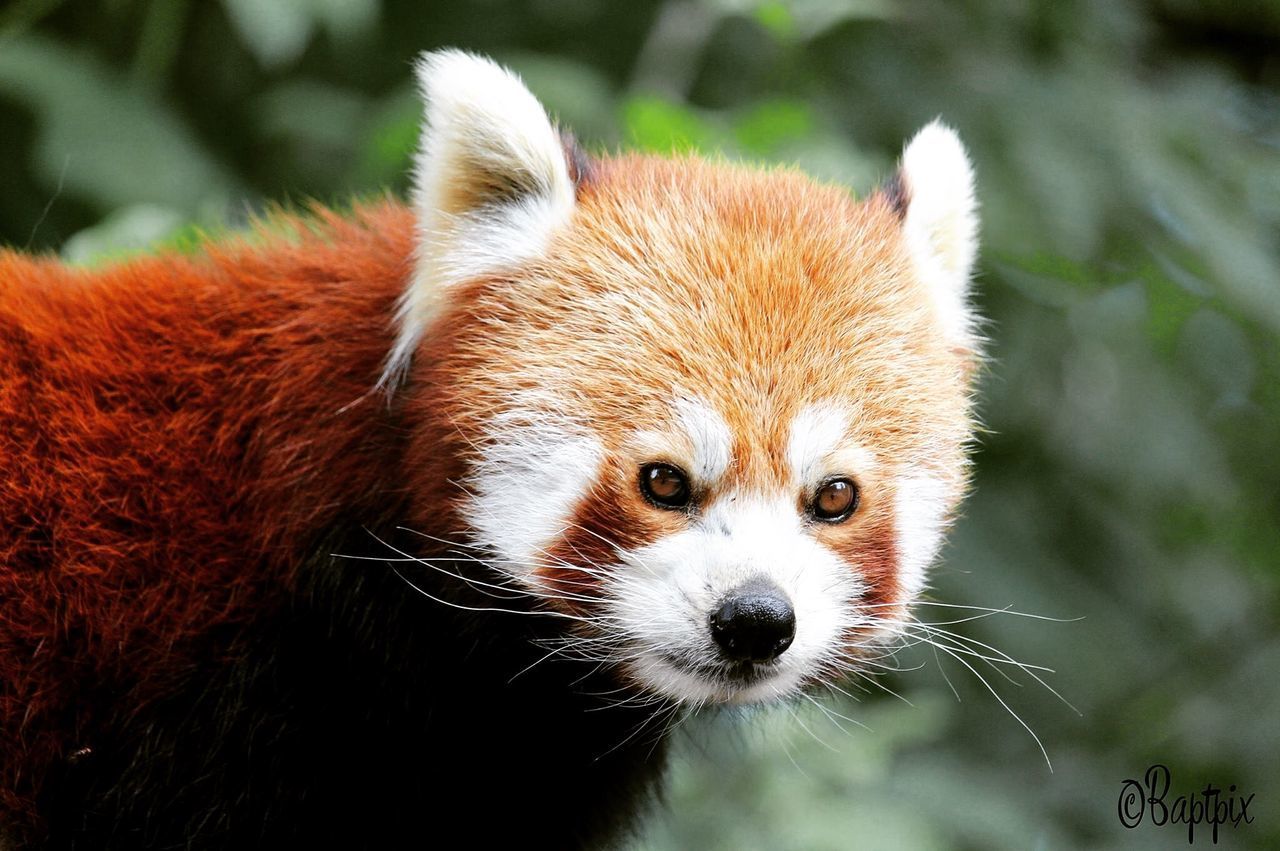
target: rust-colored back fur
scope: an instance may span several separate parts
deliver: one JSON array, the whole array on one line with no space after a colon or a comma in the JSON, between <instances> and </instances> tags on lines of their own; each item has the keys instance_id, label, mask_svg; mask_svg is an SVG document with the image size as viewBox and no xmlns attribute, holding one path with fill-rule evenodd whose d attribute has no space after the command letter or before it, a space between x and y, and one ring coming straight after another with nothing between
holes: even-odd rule
<instances>
[{"instance_id":1,"label":"rust-colored back fur","mask_svg":"<svg viewBox=\"0 0 1280 851\"><path fill-rule=\"evenodd\" d=\"M280 216L255 243L240 242L195 256L157 256L90 271L8 253L0 254L0 700L0 811L31 806L49 766L96 742L111 713L136 709L172 687L188 668L222 651L207 639L216 626L249 620L290 587L300 554L296 542L314 538L340 508L348 510L381 497L370 491L389 453L375 428L386 399L369 395L390 344L392 305L404 285L411 251L412 216L397 204L362 207L347 221L323 210L314 219ZM271 574L245 567L272 563Z\"/></svg>"}]
</instances>

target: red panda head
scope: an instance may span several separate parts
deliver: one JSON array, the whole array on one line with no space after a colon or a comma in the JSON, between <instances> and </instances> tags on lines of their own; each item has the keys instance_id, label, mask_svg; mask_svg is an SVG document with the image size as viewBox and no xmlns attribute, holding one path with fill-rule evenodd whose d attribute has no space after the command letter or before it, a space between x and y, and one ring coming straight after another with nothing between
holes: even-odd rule
<instances>
[{"instance_id":1,"label":"red panda head","mask_svg":"<svg viewBox=\"0 0 1280 851\"><path fill-rule=\"evenodd\" d=\"M428 114L414 190L419 248L399 313L399 337L383 382L415 393L420 414L440 424L415 456L424 471L450 442L461 457L455 494L424 486L419 520L428 525L447 506L469 540L505 578L569 619L571 648L607 661L646 693L692 702L747 702L779 696L848 671L899 631L965 486L975 334L966 295L977 229L970 166L956 135L936 122L915 136L889 186L861 201L788 169L760 170L723 162L634 156L588 161L561 135L517 77L487 61L455 51L425 56L418 69Z\"/></svg>"}]
</instances>

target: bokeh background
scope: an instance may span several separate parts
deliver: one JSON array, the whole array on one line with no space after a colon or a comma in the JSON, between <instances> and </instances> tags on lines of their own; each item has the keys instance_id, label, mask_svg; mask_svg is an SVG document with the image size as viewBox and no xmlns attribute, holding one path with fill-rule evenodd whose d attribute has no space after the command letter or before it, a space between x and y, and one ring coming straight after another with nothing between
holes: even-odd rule
<instances>
[{"instance_id":1,"label":"bokeh background","mask_svg":"<svg viewBox=\"0 0 1280 851\"><path fill-rule=\"evenodd\" d=\"M1160 761L1172 770L1174 795L1232 783L1254 795L1254 823L1222 833L1221 848L1280 848L1280 3L1221 0L892 1L888 0L738 0L459 2L455 0L17 0L0 8L0 243L93 264L159 245L193 251L201 234L236 228L270 203L347 202L354 196L403 191L420 115L408 67L417 50L451 44L490 54L513 67L591 150L695 148L763 162L792 162L864 194L890 173L904 138L938 114L959 129L975 159L985 235L976 291L991 339L975 490L935 576L934 602L1020 611L954 624L981 611L924 605L919 617L960 633L938 643L1056 669L1039 673L1079 714L1021 669L924 645L904 649L898 672L792 708L691 720L682 726L668 800L633 843L640 849L1033 849L1186 847L1184 827L1123 829L1116 811L1122 782Z\"/></svg>"}]
</instances>

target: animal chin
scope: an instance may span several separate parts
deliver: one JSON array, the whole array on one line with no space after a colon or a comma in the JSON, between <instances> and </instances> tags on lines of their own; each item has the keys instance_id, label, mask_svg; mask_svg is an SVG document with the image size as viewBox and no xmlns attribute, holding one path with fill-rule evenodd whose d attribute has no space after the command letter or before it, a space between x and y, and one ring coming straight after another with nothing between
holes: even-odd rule
<instances>
[{"instance_id":1,"label":"animal chin","mask_svg":"<svg viewBox=\"0 0 1280 851\"><path fill-rule=\"evenodd\" d=\"M643 687L665 697L696 705L723 704L741 705L776 700L792 693L801 679L793 670L777 662L743 662L693 661L666 653L644 654L633 666L633 674Z\"/></svg>"}]
</instances>

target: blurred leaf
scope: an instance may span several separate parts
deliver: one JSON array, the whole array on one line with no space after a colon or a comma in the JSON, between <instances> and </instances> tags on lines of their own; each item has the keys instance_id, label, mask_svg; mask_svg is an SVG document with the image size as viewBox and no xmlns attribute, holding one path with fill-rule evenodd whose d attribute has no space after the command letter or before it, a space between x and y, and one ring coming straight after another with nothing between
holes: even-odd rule
<instances>
[{"instance_id":1,"label":"blurred leaf","mask_svg":"<svg viewBox=\"0 0 1280 851\"><path fill-rule=\"evenodd\" d=\"M303 3L311 8L316 19L320 21L331 36L340 41L354 38L368 34L374 31L380 17L381 0L293 0Z\"/></svg>"},{"instance_id":2,"label":"blurred leaf","mask_svg":"<svg viewBox=\"0 0 1280 851\"><path fill-rule=\"evenodd\" d=\"M362 140L359 145L359 161L355 177L361 185L383 188L402 185L407 179L413 153L417 147L422 120L422 104L414 88L407 84L385 96L376 104L365 121Z\"/></svg>"},{"instance_id":3,"label":"blurred leaf","mask_svg":"<svg viewBox=\"0 0 1280 851\"><path fill-rule=\"evenodd\" d=\"M670 101L654 97L639 96L629 99L623 106L624 124L630 139L635 146L643 150L658 152L693 150L711 150L715 145L718 135L711 126L690 109Z\"/></svg>"},{"instance_id":4,"label":"blurred leaf","mask_svg":"<svg viewBox=\"0 0 1280 851\"><path fill-rule=\"evenodd\" d=\"M66 0L12 0L5 9L0 10L0 38L11 37L22 32L46 15L52 12Z\"/></svg>"},{"instance_id":5,"label":"blurred leaf","mask_svg":"<svg viewBox=\"0 0 1280 851\"><path fill-rule=\"evenodd\" d=\"M121 259L135 253L149 249L161 242L173 239L186 226L186 216L178 210L151 204L138 204L115 210L95 226L78 232L67 240L61 252L64 259L73 263L88 265Z\"/></svg>"},{"instance_id":6,"label":"blurred leaf","mask_svg":"<svg viewBox=\"0 0 1280 851\"><path fill-rule=\"evenodd\" d=\"M311 38L316 22L313 14L306 4L295 0L222 0L223 5L242 42L262 65L269 68L288 64L301 56Z\"/></svg>"},{"instance_id":7,"label":"blurred leaf","mask_svg":"<svg viewBox=\"0 0 1280 851\"><path fill-rule=\"evenodd\" d=\"M376 23L379 11L378 0L221 0L228 16L244 43L264 67L273 68L291 63L302 55L317 28L322 27L341 40L369 32Z\"/></svg>"},{"instance_id":8,"label":"blurred leaf","mask_svg":"<svg viewBox=\"0 0 1280 851\"><path fill-rule=\"evenodd\" d=\"M747 152L761 156L772 156L782 145L811 135L814 128L814 121L810 108L804 102L776 100L764 102L756 105L734 122L733 133L739 145Z\"/></svg>"},{"instance_id":9,"label":"blurred leaf","mask_svg":"<svg viewBox=\"0 0 1280 851\"><path fill-rule=\"evenodd\" d=\"M1239 407L1247 404L1251 397L1257 370L1249 341L1237 323L1218 311L1203 308L1187 319L1181 331L1179 346L1180 359L1191 375L1196 376L1210 392L1213 410L1222 407Z\"/></svg>"},{"instance_id":10,"label":"blurred leaf","mask_svg":"<svg viewBox=\"0 0 1280 851\"><path fill-rule=\"evenodd\" d=\"M787 41L797 38L809 40L844 22L865 19L882 19L894 14L893 0L771 0L711 0L712 4L730 13L747 14L780 41Z\"/></svg>"},{"instance_id":11,"label":"blurred leaf","mask_svg":"<svg viewBox=\"0 0 1280 851\"><path fill-rule=\"evenodd\" d=\"M857 148L844 137L828 132L821 132L780 143L770 157L796 164L807 173L818 179L841 184L859 193L871 190L892 172L892 162L886 158L867 154Z\"/></svg>"},{"instance_id":12,"label":"blurred leaf","mask_svg":"<svg viewBox=\"0 0 1280 851\"><path fill-rule=\"evenodd\" d=\"M844 22L856 20L871 20L887 18L893 14L895 6L892 0L791 0L790 7L796 28L803 38L811 39Z\"/></svg>"},{"instance_id":13,"label":"blurred leaf","mask_svg":"<svg viewBox=\"0 0 1280 851\"><path fill-rule=\"evenodd\" d=\"M261 96L254 105L259 115L259 125L265 134L303 140L309 143L336 148L347 148L353 144L351 128L362 126L362 121L367 105L363 96L358 93L313 80L295 78L272 88Z\"/></svg>"},{"instance_id":14,"label":"blurred leaf","mask_svg":"<svg viewBox=\"0 0 1280 851\"><path fill-rule=\"evenodd\" d=\"M201 200L234 192L238 182L215 161L188 128L157 100L101 66L87 54L35 36L26 36L6 41L0 49L0 91L24 103L36 114L40 130L34 164L47 186L84 196L105 208L149 202L194 214Z\"/></svg>"},{"instance_id":15,"label":"blurred leaf","mask_svg":"<svg viewBox=\"0 0 1280 851\"><path fill-rule=\"evenodd\" d=\"M779 0L760 3L753 12L754 19L777 38L783 40L791 38L795 33L796 29L795 20L788 6Z\"/></svg>"},{"instance_id":16,"label":"blurred leaf","mask_svg":"<svg viewBox=\"0 0 1280 851\"><path fill-rule=\"evenodd\" d=\"M1147 332L1154 345L1164 354L1172 354L1178 340L1184 322L1205 303L1207 292L1196 293L1173 282L1168 275L1151 270L1143 276L1149 301Z\"/></svg>"}]
</instances>

